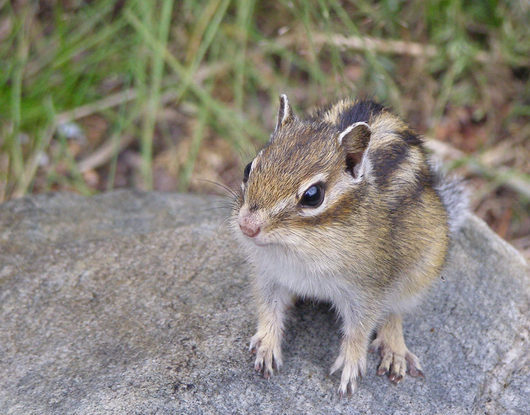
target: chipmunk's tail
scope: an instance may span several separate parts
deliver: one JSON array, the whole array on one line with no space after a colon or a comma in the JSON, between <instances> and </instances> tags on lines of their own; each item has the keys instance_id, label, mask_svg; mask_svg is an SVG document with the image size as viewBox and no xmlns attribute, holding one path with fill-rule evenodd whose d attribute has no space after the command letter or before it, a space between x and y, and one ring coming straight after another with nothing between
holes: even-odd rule
<instances>
[{"instance_id":1,"label":"chipmunk's tail","mask_svg":"<svg viewBox=\"0 0 530 415\"><path fill-rule=\"evenodd\" d=\"M449 176L443 168L441 163L432 159L430 163L434 178L434 187L437 191L448 213L448 222L450 233L455 234L460 228L469 212L468 207L469 203L468 192L463 183L463 179Z\"/></svg>"}]
</instances>

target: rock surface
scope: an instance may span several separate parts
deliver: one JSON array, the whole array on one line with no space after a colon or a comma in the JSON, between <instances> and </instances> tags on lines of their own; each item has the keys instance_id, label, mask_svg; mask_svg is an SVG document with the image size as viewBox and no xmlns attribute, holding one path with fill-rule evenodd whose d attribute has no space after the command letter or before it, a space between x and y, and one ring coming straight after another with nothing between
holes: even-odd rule
<instances>
[{"instance_id":1,"label":"rock surface","mask_svg":"<svg viewBox=\"0 0 530 415\"><path fill-rule=\"evenodd\" d=\"M405 320L405 335L410 349L421 358L427 377L423 380L407 378L397 387L375 375L377 357L370 354L367 374L353 398L340 400L336 393L340 376L327 374L339 347L339 324L327 305L301 304L293 309L284 344L284 366L281 373L266 382L251 369L253 360L247 349L256 322L249 290L248 267L222 222L226 212L214 208L220 200L207 197L121 191L87 198L69 194L53 194L25 198L0 205L0 414L59 414L294 413L401 414L528 413L530 390L528 335L529 268L521 256L477 218L470 217L453 246L450 267L415 314Z\"/></svg>"}]
</instances>

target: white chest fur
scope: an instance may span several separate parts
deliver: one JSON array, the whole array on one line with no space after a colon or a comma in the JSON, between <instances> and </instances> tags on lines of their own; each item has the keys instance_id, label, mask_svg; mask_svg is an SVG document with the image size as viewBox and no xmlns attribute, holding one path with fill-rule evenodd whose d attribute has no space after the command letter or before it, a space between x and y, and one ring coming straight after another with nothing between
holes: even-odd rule
<instances>
[{"instance_id":1,"label":"white chest fur","mask_svg":"<svg viewBox=\"0 0 530 415\"><path fill-rule=\"evenodd\" d=\"M283 286L293 294L299 296L334 302L339 298L343 299L347 295L352 301L356 297L354 284L348 281L345 276L319 262L314 261L310 258L301 257L291 252L286 251L279 247L254 247L250 256L251 260L255 267L258 278L271 281Z\"/></svg>"}]
</instances>

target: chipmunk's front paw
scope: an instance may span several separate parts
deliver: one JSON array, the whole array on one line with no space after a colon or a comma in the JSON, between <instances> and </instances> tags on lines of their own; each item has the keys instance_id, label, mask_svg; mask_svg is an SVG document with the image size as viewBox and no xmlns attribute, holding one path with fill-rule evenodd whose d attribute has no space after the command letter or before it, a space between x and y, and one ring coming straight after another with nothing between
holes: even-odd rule
<instances>
[{"instance_id":1,"label":"chipmunk's front paw","mask_svg":"<svg viewBox=\"0 0 530 415\"><path fill-rule=\"evenodd\" d=\"M256 357L254 366L255 370L262 373L265 379L269 379L274 372L274 370L278 371L282 364L281 347L280 340L276 339L273 335L267 334L262 334L258 331L252 338L250 342L250 351L256 354Z\"/></svg>"},{"instance_id":2,"label":"chipmunk's front paw","mask_svg":"<svg viewBox=\"0 0 530 415\"><path fill-rule=\"evenodd\" d=\"M381 361L377 370L377 375L381 376L387 374L389 379L392 383L397 384L404 378L406 373L414 377L423 377L424 375L418 358L405 347L404 350L397 350L389 345L388 343L381 341L382 340L377 338L372 342L371 349L374 351L378 351L381 357Z\"/></svg>"},{"instance_id":3,"label":"chipmunk's front paw","mask_svg":"<svg viewBox=\"0 0 530 415\"><path fill-rule=\"evenodd\" d=\"M338 391L342 398L349 393L353 394L355 392L357 385L357 380L363 376L366 370L366 357L358 358L357 359L349 357L346 352L341 352L331 368L330 374L332 374L342 367L341 382Z\"/></svg>"}]
</instances>

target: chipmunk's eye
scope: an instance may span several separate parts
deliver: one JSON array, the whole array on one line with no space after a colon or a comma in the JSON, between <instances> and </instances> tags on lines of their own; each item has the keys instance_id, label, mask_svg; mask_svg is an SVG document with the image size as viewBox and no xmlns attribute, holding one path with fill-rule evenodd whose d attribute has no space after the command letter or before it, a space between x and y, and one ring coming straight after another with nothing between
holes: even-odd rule
<instances>
[{"instance_id":1,"label":"chipmunk's eye","mask_svg":"<svg viewBox=\"0 0 530 415\"><path fill-rule=\"evenodd\" d=\"M251 162L247 164L244 170L243 183L246 183L248 181L249 175L251 170L252 162Z\"/></svg>"},{"instance_id":2,"label":"chipmunk's eye","mask_svg":"<svg viewBox=\"0 0 530 415\"><path fill-rule=\"evenodd\" d=\"M310 207L315 208L321 205L324 199L324 189L322 183L317 183L317 184L310 186L304 193L299 203L304 207Z\"/></svg>"}]
</instances>

